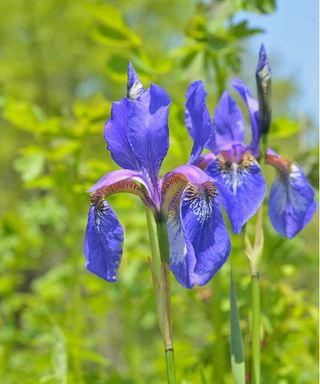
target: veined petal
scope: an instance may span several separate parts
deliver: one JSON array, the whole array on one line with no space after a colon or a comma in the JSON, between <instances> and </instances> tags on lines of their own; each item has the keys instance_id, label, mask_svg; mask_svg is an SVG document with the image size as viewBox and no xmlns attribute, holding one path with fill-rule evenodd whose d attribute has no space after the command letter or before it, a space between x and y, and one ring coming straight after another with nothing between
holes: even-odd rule
<instances>
[{"instance_id":1,"label":"veined petal","mask_svg":"<svg viewBox=\"0 0 320 384\"><path fill-rule=\"evenodd\" d=\"M107 148L111 153L113 160L122 168L139 171L141 168L139 161L128 139L128 121L130 113L135 103L130 101L126 98L125 98L117 102L112 103L111 115L110 119L106 123L104 129L104 136L107 143Z\"/></svg>"},{"instance_id":2,"label":"veined petal","mask_svg":"<svg viewBox=\"0 0 320 384\"><path fill-rule=\"evenodd\" d=\"M170 209L170 207L174 207L177 203L178 199L180 198L183 191L188 184L189 183L188 179L185 175L180 173L171 172L164 176L160 183L161 187L161 209L164 214L167 215Z\"/></svg>"},{"instance_id":3,"label":"veined petal","mask_svg":"<svg viewBox=\"0 0 320 384\"><path fill-rule=\"evenodd\" d=\"M192 288L195 284L202 285L206 284L221 267L225 263L230 252L230 239L225 225L220 206L220 202L214 185L212 181L208 181L202 184L193 184L189 183L182 194L181 201L170 213L167 224L170 246L170 267L179 283L188 288Z\"/></svg>"},{"instance_id":4,"label":"veined petal","mask_svg":"<svg viewBox=\"0 0 320 384\"><path fill-rule=\"evenodd\" d=\"M161 210L164 215L167 216L169 212L169 210L175 208L184 190L189 183L204 183L210 180L206 173L205 173L199 168L193 165L184 165L176 168L172 171L168 173L160 180L161 200Z\"/></svg>"},{"instance_id":5,"label":"veined petal","mask_svg":"<svg viewBox=\"0 0 320 384\"><path fill-rule=\"evenodd\" d=\"M245 103L247 107L251 123L252 135L251 143L249 147L252 154L256 157L260 156L259 144L260 140L259 117L259 110L258 101L252 97L250 90L246 86L242 80L237 79L232 82L232 85L237 91Z\"/></svg>"},{"instance_id":6,"label":"veined petal","mask_svg":"<svg viewBox=\"0 0 320 384\"><path fill-rule=\"evenodd\" d=\"M199 168L191 165L185 165L177 168L165 176L162 181L162 199L172 198L171 204L167 203L169 209L167 224L170 246L170 267L178 281L184 286L190 288L196 284L202 285L208 282L221 267L226 260L230 252L230 240L220 208L220 200L213 182L211 178Z\"/></svg>"},{"instance_id":7,"label":"veined petal","mask_svg":"<svg viewBox=\"0 0 320 384\"><path fill-rule=\"evenodd\" d=\"M140 173L130 170L117 170L107 174L100 179L94 186L90 188L88 192L92 192L94 197L99 200L101 196L102 197L106 197L112 194L121 192L125 192L134 194L140 197L145 204L150 207L153 207L153 202L151 198L151 193L148 188L148 185L145 181L143 177Z\"/></svg>"},{"instance_id":8,"label":"veined petal","mask_svg":"<svg viewBox=\"0 0 320 384\"><path fill-rule=\"evenodd\" d=\"M123 229L114 212L104 199L99 199L101 200L91 202L86 230L84 245L84 252L86 260L86 266L89 271L110 282L115 282L117 272L121 259L122 253Z\"/></svg>"},{"instance_id":9,"label":"veined petal","mask_svg":"<svg viewBox=\"0 0 320 384\"><path fill-rule=\"evenodd\" d=\"M268 204L269 208L269 216L272 224L276 231L287 238L292 238L308 224L316 210L317 205L314 199L315 194L313 188L308 181L305 176L302 169L297 165L290 161L282 158L273 151L268 150L266 159L267 163L274 166L278 171L278 176L271 187Z\"/></svg>"},{"instance_id":10,"label":"veined petal","mask_svg":"<svg viewBox=\"0 0 320 384\"><path fill-rule=\"evenodd\" d=\"M167 93L160 87L152 84L151 87L133 103L133 107L130 111L128 122L128 138L141 166L148 174L153 183L156 184L158 173L169 146L168 127L168 112L171 101Z\"/></svg>"},{"instance_id":11,"label":"veined petal","mask_svg":"<svg viewBox=\"0 0 320 384\"><path fill-rule=\"evenodd\" d=\"M204 85L202 81L196 81L189 85L186 97L185 123L191 136L193 139L193 146L189 163L194 163L198 158L211 137L213 133L213 129L209 113L206 104L206 100L207 94L204 88Z\"/></svg>"},{"instance_id":12,"label":"veined petal","mask_svg":"<svg viewBox=\"0 0 320 384\"><path fill-rule=\"evenodd\" d=\"M219 193L221 197L222 203L227 213L231 223L234 233L240 233L242 227L256 212L262 203L266 192L266 184L261 172L259 165L249 151L245 151L240 158L236 161L227 153L221 153L208 167L206 171L215 181Z\"/></svg>"},{"instance_id":13,"label":"veined petal","mask_svg":"<svg viewBox=\"0 0 320 384\"><path fill-rule=\"evenodd\" d=\"M106 122L104 129L104 136L107 143L107 148L111 153L113 160L120 166L126 169L139 170L141 169L141 165L136 155L128 138L128 132L129 116L131 116L131 112L134 107L134 101L140 97L144 92L144 90L141 82L130 61L128 67L127 97L117 102L112 103L111 115L110 119Z\"/></svg>"},{"instance_id":14,"label":"veined petal","mask_svg":"<svg viewBox=\"0 0 320 384\"><path fill-rule=\"evenodd\" d=\"M212 148L208 146L214 153L229 146L231 144L244 143L245 129L244 131L245 123L241 111L233 97L226 91L222 95L215 110L213 120L216 142L216 148Z\"/></svg>"},{"instance_id":15,"label":"veined petal","mask_svg":"<svg viewBox=\"0 0 320 384\"><path fill-rule=\"evenodd\" d=\"M127 98L131 100L135 100L140 96L143 94L144 90L143 86L133 66L129 60L128 65L128 71L127 92Z\"/></svg>"}]
</instances>

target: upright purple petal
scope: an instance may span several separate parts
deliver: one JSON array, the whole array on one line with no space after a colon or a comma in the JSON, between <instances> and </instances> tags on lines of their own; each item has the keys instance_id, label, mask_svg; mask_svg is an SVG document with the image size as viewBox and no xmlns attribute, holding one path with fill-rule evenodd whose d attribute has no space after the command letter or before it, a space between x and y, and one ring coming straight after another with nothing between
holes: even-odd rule
<instances>
[{"instance_id":1,"label":"upright purple petal","mask_svg":"<svg viewBox=\"0 0 320 384\"><path fill-rule=\"evenodd\" d=\"M128 119L131 114L130 112L134 105L133 101L140 97L144 92L144 90L141 82L130 61L128 67L127 97L117 102L112 103L111 115L110 119L106 122L104 129L104 136L107 143L107 148L111 153L113 160L120 166L125 169L140 170L141 166L128 139Z\"/></svg>"},{"instance_id":2,"label":"upright purple petal","mask_svg":"<svg viewBox=\"0 0 320 384\"><path fill-rule=\"evenodd\" d=\"M253 156L243 146L243 153L238 149L237 157L232 157L231 153L221 153L208 167L206 171L216 182L216 186L221 197L222 203L227 213L231 223L234 233L240 233L243 225L254 215L262 203L266 192L266 184L259 165Z\"/></svg>"},{"instance_id":3,"label":"upright purple petal","mask_svg":"<svg viewBox=\"0 0 320 384\"><path fill-rule=\"evenodd\" d=\"M104 136L107 143L107 148L111 153L113 160L122 168L139 171L141 168L139 161L128 139L128 121L130 113L134 105L134 103L125 98L117 102L112 103L111 115L110 119L106 123L104 129Z\"/></svg>"},{"instance_id":4,"label":"upright purple petal","mask_svg":"<svg viewBox=\"0 0 320 384\"><path fill-rule=\"evenodd\" d=\"M220 206L220 201L214 184L210 178L200 169L193 166L181 166L174 170L168 177L176 174L187 178L188 184L183 188L178 200L175 201L169 213L167 225L170 245L170 267L179 283L188 288L192 288L195 284L202 285L206 284L221 267L225 262L230 252L230 239L225 225Z\"/></svg>"},{"instance_id":5,"label":"upright purple petal","mask_svg":"<svg viewBox=\"0 0 320 384\"><path fill-rule=\"evenodd\" d=\"M251 123L252 135L250 146L249 144L250 152L256 157L260 156L259 144L260 140L259 119L259 110L258 101L252 97L250 90L246 86L241 79L237 79L232 82L232 86L236 89L245 103L247 107Z\"/></svg>"},{"instance_id":6,"label":"upright purple petal","mask_svg":"<svg viewBox=\"0 0 320 384\"><path fill-rule=\"evenodd\" d=\"M186 97L185 123L191 136L193 139L193 146L189 163L193 163L197 160L213 133L213 129L209 113L206 104L206 100L207 94L202 81L196 81L189 85Z\"/></svg>"},{"instance_id":7,"label":"upright purple petal","mask_svg":"<svg viewBox=\"0 0 320 384\"><path fill-rule=\"evenodd\" d=\"M143 86L141 82L130 61L128 63L128 72L127 93L127 98L131 100L135 100L140 96L143 94L144 90Z\"/></svg>"},{"instance_id":8,"label":"upright purple petal","mask_svg":"<svg viewBox=\"0 0 320 384\"><path fill-rule=\"evenodd\" d=\"M215 110L213 120L214 127L215 133L215 137L216 147L212 147L209 142L208 148L212 150L215 154L216 152L229 147L232 144L244 143L245 132L244 128L245 124L241 111L234 99L226 90L221 97Z\"/></svg>"},{"instance_id":9,"label":"upright purple petal","mask_svg":"<svg viewBox=\"0 0 320 384\"><path fill-rule=\"evenodd\" d=\"M278 171L278 175L271 187L268 204L269 208L269 216L272 224L276 231L287 238L292 238L308 224L316 210L317 205L314 199L315 195L314 190L306 178L301 168L297 165L287 160L282 158L273 151L267 151L267 163L272 164Z\"/></svg>"},{"instance_id":10,"label":"upright purple petal","mask_svg":"<svg viewBox=\"0 0 320 384\"><path fill-rule=\"evenodd\" d=\"M114 282L117 280L116 275L121 259L122 253L123 229L111 207L110 207L105 200L101 199L101 200L92 202L90 206L84 244L84 250L86 261L86 266L89 271L110 282Z\"/></svg>"},{"instance_id":11,"label":"upright purple petal","mask_svg":"<svg viewBox=\"0 0 320 384\"><path fill-rule=\"evenodd\" d=\"M168 127L168 112L171 101L167 93L160 87L156 85L152 85L145 93L133 103L133 107L130 111L130 115L128 121L128 138L142 168L149 176L155 185L157 179L158 173L169 146Z\"/></svg>"}]
</instances>

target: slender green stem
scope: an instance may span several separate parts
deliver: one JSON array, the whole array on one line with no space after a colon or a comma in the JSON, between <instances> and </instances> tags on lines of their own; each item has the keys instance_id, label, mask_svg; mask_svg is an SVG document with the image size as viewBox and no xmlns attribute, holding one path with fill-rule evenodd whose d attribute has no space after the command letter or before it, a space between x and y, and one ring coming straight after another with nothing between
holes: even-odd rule
<instances>
[{"instance_id":1,"label":"slender green stem","mask_svg":"<svg viewBox=\"0 0 320 384\"><path fill-rule=\"evenodd\" d=\"M159 274L160 268L160 257L159 252L156 235L155 232L153 222L153 215L151 210L147 208L146 209L146 215L148 231L150 245L151 249L152 265L153 273L155 273L157 278L159 279L160 278Z\"/></svg>"},{"instance_id":2,"label":"slender green stem","mask_svg":"<svg viewBox=\"0 0 320 384\"><path fill-rule=\"evenodd\" d=\"M161 219L157 221L157 229L158 239L160 254L161 261L164 262L169 263L169 247L168 234L166 224L164 220Z\"/></svg>"},{"instance_id":3,"label":"slender green stem","mask_svg":"<svg viewBox=\"0 0 320 384\"><path fill-rule=\"evenodd\" d=\"M251 283L251 305L252 325L251 329L252 345L252 384L260 384L260 311L261 313L260 304L260 286L259 267L261 258L263 251L264 238L263 231L263 206L262 204L257 213L256 229L255 234L255 240L253 246L248 236L244 231L243 237L244 243L244 249L250 263Z\"/></svg>"},{"instance_id":4,"label":"slender green stem","mask_svg":"<svg viewBox=\"0 0 320 384\"><path fill-rule=\"evenodd\" d=\"M232 265L231 264L230 273L230 340L231 362L233 377L234 384L245 384L245 358L243 342L240 324L240 320L238 308L237 304L236 291L233 275Z\"/></svg>"},{"instance_id":5,"label":"slender green stem","mask_svg":"<svg viewBox=\"0 0 320 384\"><path fill-rule=\"evenodd\" d=\"M257 273L251 276L251 284L252 316L252 384L260 384L260 283L259 274Z\"/></svg>"},{"instance_id":6,"label":"slender green stem","mask_svg":"<svg viewBox=\"0 0 320 384\"><path fill-rule=\"evenodd\" d=\"M222 328L223 324L222 314L221 309L221 278L218 273L212 281L213 292L212 303L212 315L214 331L215 338L213 346L214 360L214 368L212 374L212 381L221 384L225 383L224 375L225 369L225 352L225 342L223 338Z\"/></svg>"},{"instance_id":7,"label":"slender green stem","mask_svg":"<svg viewBox=\"0 0 320 384\"><path fill-rule=\"evenodd\" d=\"M167 350L166 353L166 361L167 373L168 383L172 383L172 384L176 383L175 374L174 356L174 352L173 349L171 350Z\"/></svg>"},{"instance_id":8,"label":"slender green stem","mask_svg":"<svg viewBox=\"0 0 320 384\"><path fill-rule=\"evenodd\" d=\"M147 222L152 254L151 265L152 278L156 297L157 307L159 320L159 324L163 340L166 358L167 376L168 384L176 384L173 344L172 337L171 306L171 291L170 280L169 257L169 248L168 235L165 220L156 220L158 243L158 247L157 247L153 224L151 218L151 212L147 209Z\"/></svg>"}]
</instances>

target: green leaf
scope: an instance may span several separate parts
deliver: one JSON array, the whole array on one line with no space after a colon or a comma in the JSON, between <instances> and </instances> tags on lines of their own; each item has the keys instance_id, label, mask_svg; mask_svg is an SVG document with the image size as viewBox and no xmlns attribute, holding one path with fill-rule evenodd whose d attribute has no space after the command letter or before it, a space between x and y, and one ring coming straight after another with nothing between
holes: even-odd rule
<instances>
[{"instance_id":1,"label":"green leaf","mask_svg":"<svg viewBox=\"0 0 320 384\"><path fill-rule=\"evenodd\" d=\"M56 142L54 142L50 152L48 154L48 158L51 160L58 161L64 159L72 154L79 149L80 145L79 141L73 140L59 139L61 140L56 140Z\"/></svg>"},{"instance_id":2,"label":"green leaf","mask_svg":"<svg viewBox=\"0 0 320 384\"><path fill-rule=\"evenodd\" d=\"M276 9L276 0L258 0L257 3L257 8L263 13L271 13L275 11Z\"/></svg>"},{"instance_id":3,"label":"green leaf","mask_svg":"<svg viewBox=\"0 0 320 384\"><path fill-rule=\"evenodd\" d=\"M45 158L43 154L41 153L35 153L23 157L17 158L14 162L14 166L15 170L19 172L21 175L22 180L26 182L34 179L40 175L43 172L45 163Z\"/></svg>"},{"instance_id":4,"label":"green leaf","mask_svg":"<svg viewBox=\"0 0 320 384\"><path fill-rule=\"evenodd\" d=\"M236 298L235 287L233 279L233 274L231 268L230 275L230 301L231 305L230 318L231 356L231 362L234 381L235 384L245 384L245 371L244 350L242 336L240 326L239 314L238 311Z\"/></svg>"},{"instance_id":5,"label":"green leaf","mask_svg":"<svg viewBox=\"0 0 320 384\"><path fill-rule=\"evenodd\" d=\"M112 48L133 48L141 45L141 41L139 37L126 23L121 12L118 8L111 5L104 4L98 6L88 7L96 19L97 21L97 26L92 32L92 37L97 41Z\"/></svg>"},{"instance_id":6,"label":"green leaf","mask_svg":"<svg viewBox=\"0 0 320 384\"><path fill-rule=\"evenodd\" d=\"M299 132L300 128L300 126L298 122L293 120L286 117L279 117L275 119L274 119L271 124L270 132L273 138L285 138L293 136Z\"/></svg>"},{"instance_id":7,"label":"green leaf","mask_svg":"<svg viewBox=\"0 0 320 384\"><path fill-rule=\"evenodd\" d=\"M125 84L127 80L127 71L128 61L129 57L123 57L120 55L114 54L116 55L111 56L107 62L106 69L106 71L108 75L114 82L121 83Z\"/></svg>"},{"instance_id":8,"label":"green leaf","mask_svg":"<svg viewBox=\"0 0 320 384\"><path fill-rule=\"evenodd\" d=\"M34 107L30 103L23 101L19 101L12 99L8 99L5 105L4 112L4 116L6 120L7 120L12 124L19 128L33 133L38 131L39 121L36 115Z\"/></svg>"},{"instance_id":9,"label":"green leaf","mask_svg":"<svg viewBox=\"0 0 320 384\"><path fill-rule=\"evenodd\" d=\"M276 0L245 0L243 3L243 8L248 11L259 12L266 14L271 13L275 11L277 7Z\"/></svg>"},{"instance_id":10,"label":"green leaf","mask_svg":"<svg viewBox=\"0 0 320 384\"><path fill-rule=\"evenodd\" d=\"M264 30L260 28L250 28L247 21L243 21L233 26L229 29L229 34L233 36L235 39L240 40L240 39L250 37L250 36L264 32Z\"/></svg>"}]
</instances>

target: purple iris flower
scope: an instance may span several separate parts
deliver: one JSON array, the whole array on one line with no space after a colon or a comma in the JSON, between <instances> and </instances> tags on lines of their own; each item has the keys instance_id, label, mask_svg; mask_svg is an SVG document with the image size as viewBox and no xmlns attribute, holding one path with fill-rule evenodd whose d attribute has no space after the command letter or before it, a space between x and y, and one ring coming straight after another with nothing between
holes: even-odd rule
<instances>
[{"instance_id":1,"label":"purple iris flower","mask_svg":"<svg viewBox=\"0 0 320 384\"><path fill-rule=\"evenodd\" d=\"M244 225L255 213L264 200L266 185L258 161L261 156L260 143L261 136L268 133L271 119L270 98L271 71L266 52L262 44L256 73L258 88L259 102L253 98L250 91L241 80L235 80L232 85L240 95L247 107L251 125L251 142L247 146L244 142L245 130L244 132L245 123L240 109L233 98L228 92L224 92L218 103L213 118L211 135L206 124L202 127L199 123L198 128L204 136L202 150L205 146L213 152L193 159L193 163L203 169L214 179L219 194L232 226L234 232L239 233ZM269 217L276 231L287 238L291 238L304 228L310 220L317 206L314 200L314 190L307 180L301 168L293 162L283 158L270 149L267 149L265 156L266 163L274 166L277 170L278 176L271 188L269 199ZM197 134L190 130L190 120L187 113L185 122L193 138ZM195 85L191 84L190 89ZM187 92L187 97L191 96Z\"/></svg>"},{"instance_id":2,"label":"purple iris flower","mask_svg":"<svg viewBox=\"0 0 320 384\"><path fill-rule=\"evenodd\" d=\"M259 153L256 121L255 118L258 111L258 105L255 99L250 98L249 102L253 109L254 119L252 142L248 145L244 144L245 130L245 122L241 112L234 99L228 92L224 92L216 108L212 123L206 105L206 93L202 82L196 81L190 85L187 94L187 98L185 118L185 123L194 142L190 163L206 170L206 173L214 179L220 197L231 223L234 232L239 233L244 225L255 213L263 201L266 190L266 185L259 165L255 157ZM212 152L202 156L200 155L205 146Z\"/></svg>"},{"instance_id":3,"label":"purple iris flower","mask_svg":"<svg viewBox=\"0 0 320 384\"><path fill-rule=\"evenodd\" d=\"M170 246L170 267L179 283L188 288L196 284L201 285L206 284L225 262L230 252L230 240L221 211L219 195L212 178L199 168L193 165L180 166L159 179L159 170L169 147L168 126L168 114L171 101L167 93L158 85L152 85L145 91L131 64L129 62L127 97L112 104L111 117L105 124L104 135L108 148L114 161L124 169L111 172L102 177L90 190L91 199L84 245L84 251L88 270L110 282L115 281L122 254L122 246L124 235L122 226L106 199L109 195L119 192L128 192L139 196L145 205L153 210L156 221L166 223Z\"/></svg>"}]
</instances>

